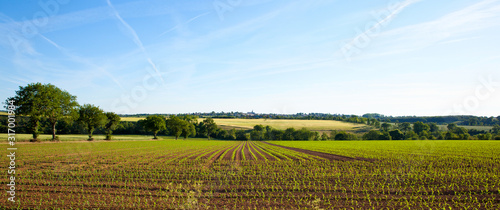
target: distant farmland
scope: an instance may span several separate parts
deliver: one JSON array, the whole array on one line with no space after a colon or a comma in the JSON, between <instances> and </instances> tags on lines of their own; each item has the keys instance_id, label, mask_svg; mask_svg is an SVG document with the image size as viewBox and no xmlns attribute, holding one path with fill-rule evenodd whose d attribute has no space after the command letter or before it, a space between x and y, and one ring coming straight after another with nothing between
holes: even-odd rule
<instances>
[{"instance_id":1,"label":"distant farmland","mask_svg":"<svg viewBox=\"0 0 500 210\"><path fill-rule=\"evenodd\" d=\"M247 130L251 129L256 125L270 126L274 128L284 130L288 128L292 127L296 129L306 128L310 130L316 131L320 131L343 130L348 131L365 130L371 127L365 125L329 120L306 120L284 119L222 119L214 118L214 120L221 128L229 130L233 128L238 129ZM146 118L140 117L122 117L121 120L134 122ZM200 122L204 119L202 118L198 121Z\"/></svg>"},{"instance_id":2,"label":"distant farmland","mask_svg":"<svg viewBox=\"0 0 500 210\"><path fill-rule=\"evenodd\" d=\"M256 125L260 124L264 126L271 126L271 127L283 130L292 127L296 129L306 128L310 130L317 131L340 130L352 131L368 127L364 125L330 120L304 120L282 119L213 119L218 125L238 128L251 129Z\"/></svg>"}]
</instances>

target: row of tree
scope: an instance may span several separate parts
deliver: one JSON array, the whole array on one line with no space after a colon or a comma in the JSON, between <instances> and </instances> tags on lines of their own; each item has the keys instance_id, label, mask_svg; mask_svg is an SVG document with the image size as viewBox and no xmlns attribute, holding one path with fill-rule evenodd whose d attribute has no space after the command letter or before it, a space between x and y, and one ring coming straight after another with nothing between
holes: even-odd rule
<instances>
[{"instance_id":1,"label":"row of tree","mask_svg":"<svg viewBox=\"0 0 500 210\"><path fill-rule=\"evenodd\" d=\"M437 139L442 140L465 140L472 139L483 140L500 139L500 125L495 125L490 132L486 131L481 131L473 129L469 130L463 127L458 126L453 123L447 125L447 131L442 131L436 123L430 123L416 122L412 124L408 122L403 123L400 123L394 126L388 123L382 123L379 130L372 130L363 135L363 139L368 140L424 140L429 139L433 140Z\"/></svg>"},{"instance_id":2,"label":"row of tree","mask_svg":"<svg viewBox=\"0 0 500 210\"><path fill-rule=\"evenodd\" d=\"M212 135L218 131L218 127L212 118L207 118L202 121L198 123L198 118L190 115L179 117L172 115L168 118L160 115L149 115L146 119L138 121L138 124L144 127L146 131L152 132L154 136L154 139L157 139L157 134L162 131L165 131L165 134L175 136L176 141L181 135L185 140L189 137L194 137L198 136L207 137L209 140Z\"/></svg>"},{"instance_id":3,"label":"row of tree","mask_svg":"<svg viewBox=\"0 0 500 210\"><path fill-rule=\"evenodd\" d=\"M120 122L120 116L111 112L105 112L98 107L90 104L79 105L73 95L50 84L32 83L24 87L20 87L15 96L7 99L7 105L12 101L16 104L15 114L23 116L17 117L22 130L33 134L33 139L37 141L41 127L50 131L53 140L57 140L56 133L59 129L63 133L78 133L87 132L90 141L95 130L106 134L106 139L110 140L113 130L120 134L145 134L151 131L156 140L158 133L173 136L177 139L181 136L185 138L192 137L201 137L231 140L355 140L359 137L352 133L332 131L330 134L313 131L303 128L298 130L291 128L283 130L275 129L269 126L256 125L252 130L226 130L219 128L211 117L205 118L202 122L198 122L198 115L171 115L167 117L159 115L148 115L146 119L135 122ZM361 117L353 115L335 115L315 113L309 114L299 113L295 115L264 115L263 117L302 119L325 119L372 125L380 130L372 130L366 133L360 138L368 140L379 140L428 139L495 139L500 138L500 127L497 123L490 132L474 130L468 130L453 123L448 124L447 131L441 131L436 123L426 123L418 121L412 124L408 122L398 123L393 126L388 118L382 115L372 114ZM228 116L239 116L240 114L232 113ZM488 118L492 123L497 121L493 118ZM218 116L215 112L210 114ZM5 128L0 126L0 131ZM252 112L252 116L257 115Z\"/></svg>"},{"instance_id":4,"label":"row of tree","mask_svg":"<svg viewBox=\"0 0 500 210\"><path fill-rule=\"evenodd\" d=\"M40 122L44 121L49 123L53 140L57 140L56 131L57 133L57 123L61 121L76 121L84 127L89 135L89 140L92 140L92 134L97 127L104 127L107 134L107 139L111 139L111 132L120 121L120 117L116 114L111 112L105 112L100 108L90 104L86 104L81 106L76 102L76 97L61 89L51 84L31 83L24 87L21 86L14 97L8 98L5 104L14 103L16 107L15 111L16 115L21 115L28 118L28 122L26 123L27 131L33 135L33 141L37 141L40 133Z\"/></svg>"}]
</instances>

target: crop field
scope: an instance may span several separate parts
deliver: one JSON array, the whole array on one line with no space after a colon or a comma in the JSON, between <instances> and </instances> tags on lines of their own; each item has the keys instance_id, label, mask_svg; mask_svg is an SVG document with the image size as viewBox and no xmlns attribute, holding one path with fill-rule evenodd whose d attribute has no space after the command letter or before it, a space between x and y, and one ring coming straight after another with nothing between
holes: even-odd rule
<instances>
[{"instance_id":1,"label":"crop field","mask_svg":"<svg viewBox=\"0 0 500 210\"><path fill-rule=\"evenodd\" d=\"M134 122L145 119L145 117L121 117L121 121L132 122Z\"/></svg>"},{"instance_id":2,"label":"crop field","mask_svg":"<svg viewBox=\"0 0 500 210\"><path fill-rule=\"evenodd\" d=\"M303 120L281 119L213 119L219 125L240 128L252 129L256 125L260 124L266 126L268 125L274 128L284 130L288 128L292 127L296 129L306 128L310 130L317 131L343 130L356 130L367 126L364 125L330 120Z\"/></svg>"},{"instance_id":3,"label":"crop field","mask_svg":"<svg viewBox=\"0 0 500 210\"><path fill-rule=\"evenodd\" d=\"M330 120L305 120L283 119L226 119L214 118L214 121L220 126L225 129L245 129L243 130L252 129L256 125L260 124L266 126L268 125L274 128L284 130L288 128L292 127L296 129L306 128L310 130L317 131L321 131L342 130L351 131L356 130L368 127L364 125ZM121 120L124 121L137 121L145 118L135 117L122 117ZM203 118L198 120L199 122L203 121Z\"/></svg>"},{"instance_id":4,"label":"crop field","mask_svg":"<svg viewBox=\"0 0 500 210\"><path fill-rule=\"evenodd\" d=\"M277 142L182 140L136 141L33 143L17 143L16 176L16 204L1 199L0 205L9 208L62 208L69 207L89 209L93 208L110 209L135 208L156 209L288 209L343 208L350 209L385 208L467 208L500 209L500 141L351 141L339 142L283 141ZM2 185L8 183L7 176L2 176ZM1 164L8 165L7 159L2 157Z\"/></svg>"}]
</instances>

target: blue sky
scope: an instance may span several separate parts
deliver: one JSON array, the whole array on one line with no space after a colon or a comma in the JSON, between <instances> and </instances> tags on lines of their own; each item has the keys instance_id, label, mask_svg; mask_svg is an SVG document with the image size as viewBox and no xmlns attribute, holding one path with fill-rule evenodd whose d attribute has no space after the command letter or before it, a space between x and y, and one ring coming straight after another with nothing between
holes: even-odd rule
<instances>
[{"instance_id":1,"label":"blue sky","mask_svg":"<svg viewBox=\"0 0 500 210\"><path fill-rule=\"evenodd\" d=\"M0 6L0 52L1 66L0 98L12 97L18 88L33 82L51 83L77 96L80 104L90 103L118 113L178 113L220 111L254 111L260 113L281 113L314 112L352 114L379 113L387 115L437 115L470 114L484 116L498 116L500 100L500 0L449 0L335 1L313 0L286 1L256 0L175 1L169 0L143 1L107 1L44 0L39 1L1 1Z\"/></svg>"}]
</instances>

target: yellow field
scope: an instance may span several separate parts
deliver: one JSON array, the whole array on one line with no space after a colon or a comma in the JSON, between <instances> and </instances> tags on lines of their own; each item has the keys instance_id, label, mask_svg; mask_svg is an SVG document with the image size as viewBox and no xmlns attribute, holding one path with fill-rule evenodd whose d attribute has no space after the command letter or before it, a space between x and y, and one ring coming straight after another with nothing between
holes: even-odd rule
<instances>
[{"instance_id":1,"label":"yellow field","mask_svg":"<svg viewBox=\"0 0 500 210\"><path fill-rule=\"evenodd\" d=\"M214 119L218 126L222 127L224 129L230 129L234 128L239 129L252 129L256 125L260 124L264 126L268 125L274 128L283 130L292 127L296 129L306 128L310 130L317 131L342 130L351 131L360 129L368 127L364 125L330 120L304 120L282 119ZM134 122L146 118L140 117L122 117L120 121L130 121ZM204 120L204 118L200 118L198 121L200 122Z\"/></svg>"},{"instance_id":2,"label":"yellow field","mask_svg":"<svg viewBox=\"0 0 500 210\"><path fill-rule=\"evenodd\" d=\"M251 129L256 125L260 124L264 126L268 125L274 128L283 130L292 127L296 129L306 128L310 130L318 131L337 130L357 130L361 128L366 126L360 124L356 124L337 121L329 120L302 120L280 119L218 119L213 120L220 126L225 126L238 128Z\"/></svg>"},{"instance_id":3,"label":"yellow field","mask_svg":"<svg viewBox=\"0 0 500 210\"><path fill-rule=\"evenodd\" d=\"M134 122L145 119L145 117L121 117L121 121Z\"/></svg>"}]
</instances>

